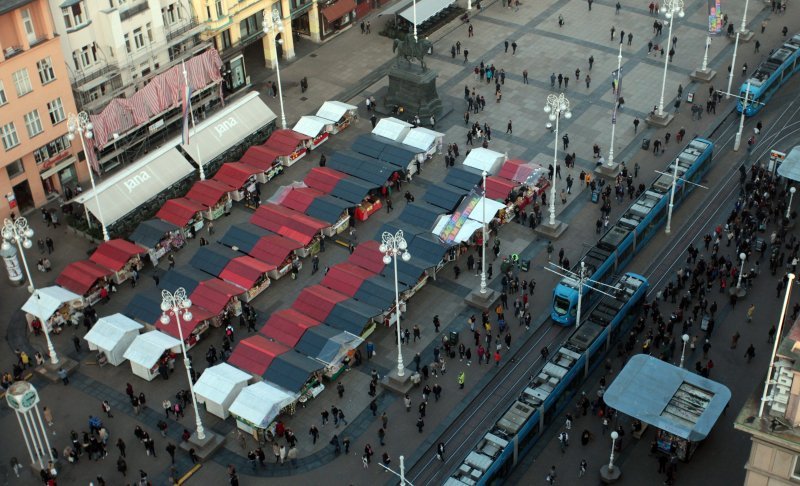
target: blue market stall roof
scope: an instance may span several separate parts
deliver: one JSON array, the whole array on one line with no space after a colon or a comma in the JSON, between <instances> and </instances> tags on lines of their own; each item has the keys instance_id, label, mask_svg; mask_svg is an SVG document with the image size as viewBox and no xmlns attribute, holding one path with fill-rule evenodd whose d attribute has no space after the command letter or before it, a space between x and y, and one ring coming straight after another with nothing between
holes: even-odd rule
<instances>
[{"instance_id":1,"label":"blue market stall roof","mask_svg":"<svg viewBox=\"0 0 800 486\"><path fill-rule=\"evenodd\" d=\"M407 169L420 151L410 146L373 134L362 134L356 140L351 147L354 151L373 158L387 162L401 170Z\"/></svg>"},{"instance_id":2,"label":"blue market stall roof","mask_svg":"<svg viewBox=\"0 0 800 486\"><path fill-rule=\"evenodd\" d=\"M340 153L334 153L328 158L327 165L330 168L358 178L379 186L383 185L389 180L393 173L401 169L393 165L379 160L371 159L367 160Z\"/></svg>"},{"instance_id":3,"label":"blue market stall roof","mask_svg":"<svg viewBox=\"0 0 800 486\"><path fill-rule=\"evenodd\" d=\"M357 336L361 336L365 328L371 319L383 313L381 309L353 299L346 299L336 304L324 321L324 323L342 331L346 331Z\"/></svg>"},{"instance_id":4,"label":"blue market stall roof","mask_svg":"<svg viewBox=\"0 0 800 486\"><path fill-rule=\"evenodd\" d=\"M405 284L409 287L414 287L427 268L431 266L427 263L427 259L419 259L420 255L411 252L411 259L408 261L397 259L398 281ZM376 234L376 239L380 239L383 232L388 232L394 235L398 232L398 228L389 224L384 224ZM422 232L422 229L410 230L404 227L404 237L410 249L415 238L414 231ZM394 264L385 265L381 274L393 279L394 271Z\"/></svg>"},{"instance_id":5,"label":"blue market stall roof","mask_svg":"<svg viewBox=\"0 0 800 486\"><path fill-rule=\"evenodd\" d=\"M687 440L695 442L705 439L731 399L731 392L726 386L703 377L686 369L680 368L648 355L640 354L632 357L606 391L603 398L607 405L626 415L636 418L655 427Z\"/></svg>"},{"instance_id":6,"label":"blue market stall roof","mask_svg":"<svg viewBox=\"0 0 800 486\"><path fill-rule=\"evenodd\" d=\"M376 275L363 281L354 295L354 298L367 304L376 307L386 310L392 308L395 303L394 283L387 277L380 275ZM405 290L403 285L400 283L400 290Z\"/></svg>"},{"instance_id":7,"label":"blue market stall roof","mask_svg":"<svg viewBox=\"0 0 800 486\"><path fill-rule=\"evenodd\" d=\"M451 213L458 205L463 198L469 191L448 184L438 183L430 186L423 197L424 201L438 207L444 209L447 213Z\"/></svg>"},{"instance_id":8,"label":"blue market stall roof","mask_svg":"<svg viewBox=\"0 0 800 486\"><path fill-rule=\"evenodd\" d=\"M220 240L220 243L231 248L235 247L248 254L258 243L263 237L276 235L272 232L250 223L243 223L231 226L225 234Z\"/></svg>"},{"instance_id":9,"label":"blue market stall roof","mask_svg":"<svg viewBox=\"0 0 800 486\"><path fill-rule=\"evenodd\" d=\"M281 387L285 389L296 393L300 392L313 374L325 367L323 363L313 359L294 351L289 351L275 357L270 364L263 376L265 380Z\"/></svg>"},{"instance_id":10,"label":"blue market stall roof","mask_svg":"<svg viewBox=\"0 0 800 486\"><path fill-rule=\"evenodd\" d=\"M344 212L349 208L354 206L354 203L329 195L325 195L314 199L305 212L307 215L333 225L338 222Z\"/></svg>"},{"instance_id":11,"label":"blue market stall roof","mask_svg":"<svg viewBox=\"0 0 800 486\"><path fill-rule=\"evenodd\" d=\"M429 230L418 233L409 245L408 250L411 252L412 258L426 263L428 267L434 267L440 264L449 248L449 246L441 242L437 236L433 234Z\"/></svg>"},{"instance_id":12,"label":"blue market stall roof","mask_svg":"<svg viewBox=\"0 0 800 486\"><path fill-rule=\"evenodd\" d=\"M151 219L140 223L128 239L133 242L141 245L147 248L154 248L157 243L162 240L167 233L179 230L178 226L159 219Z\"/></svg>"},{"instance_id":13,"label":"blue market stall roof","mask_svg":"<svg viewBox=\"0 0 800 486\"><path fill-rule=\"evenodd\" d=\"M319 325L307 330L296 344L294 349L298 352L310 357L320 359L324 349L338 336L344 332L327 325Z\"/></svg>"},{"instance_id":14,"label":"blue market stall roof","mask_svg":"<svg viewBox=\"0 0 800 486\"><path fill-rule=\"evenodd\" d=\"M245 255L219 243L215 243L210 245L200 247L191 259L189 263L192 267L203 271L214 277L219 277L231 261Z\"/></svg>"},{"instance_id":15,"label":"blue market stall roof","mask_svg":"<svg viewBox=\"0 0 800 486\"><path fill-rule=\"evenodd\" d=\"M128 317L147 324L152 324L158 321L162 313L160 306L161 306L162 298L160 290L152 288L143 292L136 292L133 297L125 308L123 314Z\"/></svg>"},{"instance_id":16,"label":"blue market stall roof","mask_svg":"<svg viewBox=\"0 0 800 486\"><path fill-rule=\"evenodd\" d=\"M187 295L191 295L201 282L211 279L212 277L206 273L200 270L190 266L183 266L169 271L160 279L159 288L167 290L174 293L179 287L185 288Z\"/></svg>"},{"instance_id":17,"label":"blue market stall roof","mask_svg":"<svg viewBox=\"0 0 800 486\"><path fill-rule=\"evenodd\" d=\"M440 215L443 213L443 209L439 207L424 203L419 204L409 204L405 206L399 217L400 220L411 225L424 228L432 229Z\"/></svg>"},{"instance_id":18,"label":"blue market stall roof","mask_svg":"<svg viewBox=\"0 0 800 486\"><path fill-rule=\"evenodd\" d=\"M360 205L371 190L376 189L380 186L352 176L349 176L338 181L330 194L333 196L351 203L354 205Z\"/></svg>"},{"instance_id":19,"label":"blue market stall roof","mask_svg":"<svg viewBox=\"0 0 800 486\"><path fill-rule=\"evenodd\" d=\"M448 170L447 174L444 180L445 183L450 184L461 189L469 191L473 189L476 185L480 185L482 182L482 173L476 169L462 166L457 166Z\"/></svg>"}]
</instances>

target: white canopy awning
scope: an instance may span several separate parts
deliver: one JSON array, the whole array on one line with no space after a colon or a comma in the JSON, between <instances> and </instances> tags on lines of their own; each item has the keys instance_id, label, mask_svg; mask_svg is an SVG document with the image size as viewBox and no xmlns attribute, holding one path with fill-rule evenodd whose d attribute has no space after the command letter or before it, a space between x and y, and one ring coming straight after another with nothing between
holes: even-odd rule
<instances>
[{"instance_id":1,"label":"white canopy awning","mask_svg":"<svg viewBox=\"0 0 800 486\"><path fill-rule=\"evenodd\" d=\"M416 18L418 26L453 3L453 0L421 0L416 3ZM399 13L400 16L413 23L414 18L413 5Z\"/></svg>"},{"instance_id":2,"label":"white canopy awning","mask_svg":"<svg viewBox=\"0 0 800 486\"><path fill-rule=\"evenodd\" d=\"M481 198L469 214L468 218L479 223L490 223L499 210L506 208L504 203L482 197Z\"/></svg>"},{"instance_id":3,"label":"white canopy awning","mask_svg":"<svg viewBox=\"0 0 800 486\"><path fill-rule=\"evenodd\" d=\"M260 382L249 386L242 390L230 407L229 412L240 419L259 428L266 428L279 413L282 408L290 404L296 399L296 395L266 382Z\"/></svg>"},{"instance_id":4,"label":"white canopy awning","mask_svg":"<svg viewBox=\"0 0 800 486\"><path fill-rule=\"evenodd\" d=\"M277 118L272 111L260 98L258 92L251 92L217 112L191 129L190 144L182 146L188 155L196 162L205 165L230 148L239 144L248 136L264 127Z\"/></svg>"},{"instance_id":5,"label":"white canopy awning","mask_svg":"<svg viewBox=\"0 0 800 486\"><path fill-rule=\"evenodd\" d=\"M471 150L464 161L464 166L471 167L481 171L485 171L491 175L496 173L505 159L505 155L501 153L480 147Z\"/></svg>"},{"instance_id":6,"label":"white canopy awning","mask_svg":"<svg viewBox=\"0 0 800 486\"><path fill-rule=\"evenodd\" d=\"M123 356L124 358L145 368L151 369L166 350L180 347L180 341L160 331L155 330L137 336L131 345L125 352Z\"/></svg>"},{"instance_id":7,"label":"white canopy awning","mask_svg":"<svg viewBox=\"0 0 800 486\"><path fill-rule=\"evenodd\" d=\"M781 163L777 170L778 174L780 176L793 181L800 181L800 146L796 146L790 151Z\"/></svg>"},{"instance_id":8,"label":"white canopy awning","mask_svg":"<svg viewBox=\"0 0 800 486\"><path fill-rule=\"evenodd\" d=\"M481 229L482 225L480 222L466 218L454 237L445 242L450 244L454 243L458 244L467 241L472 236L474 232ZM443 215L438 218L433 230L432 233L441 238L446 225L451 221L451 215Z\"/></svg>"},{"instance_id":9,"label":"white canopy awning","mask_svg":"<svg viewBox=\"0 0 800 486\"><path fill-rule=\"evenodd\" d=\"M317 116L335 122L339 122L344 115L349 111L353 111L358 110L356 106L337 101L325 101L316 114Z\"/></svg>"},{"instance_id":10,"label":"white canopy awning","mask_svg":"<svg viewBox=\"0 0 800 486\"><path fill-rule=\"evenodd\" d=\"M65 303L81 299L81 296L74 293L59 286L52 286L39 289L35 291L22 307L23 311L36 317L45 322Z\"/></svg>"},{"instance_id":11,"label":"white canopy awning","mask_svg":"<svg viewBox=\"0 0 800 486\"><path fill-rule=\"evenodd\" d=\"M194 390L200 402L207 400L217 403L222 403L235 388L239 383L245 383L251 379L251 375L232 366L226 363L221 364L207 368L194 385Z\"/></svg>"},{"instance_id":12,"label":"white canopy awning","mask_svg":"<svg viewBox=\"0 0 800 486\"><path fill-rule=\"evenodd\" d=\"M195 169L180 153L173 145L166 144L134 163L106 178L96 186L99 202L102 207L102 218L99 213L93 189L86 190L73 200L83 205L107 226L113 224L180 180L191 174Z\"/></svg>"},{"instance_id":13,"label":"white canopy awning","mask_svg":"<svg viewBox=\"0 0 800 486\"><path fill-rule=\"evenodd\" d=\"M332 123L332 121L316 116L302 116L295 126L293 128L294 131L313 138L317 136L326 130L326 126Z\"/></svg>"},{"instance_id":14,"label":"white canopy awning","mask_svg":"<svg viewBox=\"0 0 800 486\"><path fill-rule=\"evenodd\" d=\"M428 151L436 145L438 140L444 139L444 134L422 127L418 127L410 130L402 141L402 143L420 150Z\"/></svg>"},{"instance_id":15,"label":"white canopy awning","mask_svg":"<svg viewBox=\"0 0 800 486\"><path fill-rule=\"evenodd\" d=\"M394 141L402 141L410 131L413 125L393 117L388 117L380 119L371 133Z\"/></svg>"},{"instance_id":16,"label":"white canopy awning","mask_svg":"<svg viewBox=\"0 0 800 486\"><path fill-rule=\"evenodd\" d=\"M143 328L141 324L119 313L100 318L84 337L85 340L100 349L107 350L113 349L117 344L128 332L137 331Z\"/></svg>"}]
</instances>

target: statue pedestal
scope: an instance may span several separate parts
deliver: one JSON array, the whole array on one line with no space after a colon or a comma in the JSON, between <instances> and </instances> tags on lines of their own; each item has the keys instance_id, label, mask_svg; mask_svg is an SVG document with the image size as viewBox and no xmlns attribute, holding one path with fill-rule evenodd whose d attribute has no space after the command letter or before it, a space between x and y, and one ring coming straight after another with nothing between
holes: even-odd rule
<instances>
[{"instance_id":1,"label":"statue pedestal","mask_svg":"<svg viewBox=\"0 0 800 486\"><path fill-rule=\"evenodd\" d=\"M438 120L442 114L442 103L437 91L436 84L437 72L429 69L423 72L421 67L413 64L409 67L407 63L401 60L399 65L393 66L389 71L389 85L387 89L385 100L385 107L389 112L396 105L402 106L405 110L403 118L415 115L419 115L424 124L432 114Z\"/></svg>"}]
</instances>

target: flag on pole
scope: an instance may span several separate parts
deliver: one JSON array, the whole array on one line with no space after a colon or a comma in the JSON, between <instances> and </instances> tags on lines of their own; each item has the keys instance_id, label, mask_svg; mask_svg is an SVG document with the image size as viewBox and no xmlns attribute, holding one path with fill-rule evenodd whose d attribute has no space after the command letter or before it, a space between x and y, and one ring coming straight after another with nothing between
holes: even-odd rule
<instances>
[{"instance_id":1,"label":"flag on pole","mask_svg":"<svg viewBox=\"0 0 800 486\"><path fill-rule=\"evenodd\" d=\"M192 117L191 100L191 88L188 82L187 71L186 73L185 65L183 65L184 86L182 104L182 144L187 146L190 142L190 129L189 125L190 121L190 117Z\"/></svg>"},{"instance_id":2,"label":"flag on pole","mask_svg":"<svg viewBox=\"0 0 800 486\"><path fill-rule=\"evenodd\" d=\"M89 166L97 175L101 175L100 167L94 150L94 138L84 137L85 155L87 162Z\"/></svg>"}]
</instances>

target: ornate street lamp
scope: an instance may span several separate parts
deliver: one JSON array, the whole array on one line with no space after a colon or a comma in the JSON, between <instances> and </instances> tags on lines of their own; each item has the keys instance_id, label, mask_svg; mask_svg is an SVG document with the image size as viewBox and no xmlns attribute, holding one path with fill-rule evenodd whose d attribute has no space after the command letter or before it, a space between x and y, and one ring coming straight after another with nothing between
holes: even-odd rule
<instances>
[{"instance_id":1,"label":"ornate street lamp","mask_svg":"<svg viewBox=\"0 0 800 486\"><path fill-rule=\"evenodd\" d=\"M661 8L661 11L669 21L667 52L669 53L672 48L672 30L676 15L681 18L685 16L684 7L684 0L665 0ZM664 111L664 100L666 80L670 56L666 55L664 63L664 70L663 74L661 95L658 107L658 116L664 118L666 115Z\"/></svg>"},{"instance_id":2,"label":"ornate street lamp","mask_svg":"<svg viewBox=\"0 0 800 486\"><path fill-rule=\"evenodd\" d=\"M553 164L552 187L549 208L549 226L554 227L557 225L555 217L555 210L556 190L555 175L558 162L558 147L559 121L562 115L567 119L571 119L570 102L562 93L558 95L551 94L547 96L546 104L544 110L548 115L550 121L554 122L554 127L555 139Z\"/></svg>"},{"instance_id":3,"label":"ornate street lamp","mask_svg":"<svg viewBox=\"0 0 800 486\"><path fill-rule=\"evenodd\" d=\"M69 140L74 140L76 132L78 135L86 158L94 197L102 230L104 240L109 241L110 237L106 227L101 204L100 204L93 174L93 169L91 161L95 155L86 149L85 139L93 139L93 125L89 119L89 115L84 111L77 114L70 113L67 118L68 122L68 136Z\"/></svg>"},{"instance_id":4,"label":"ornate street lamp","mask_svg":"<svg viewBox=\"0 0 800 486\"><path fill-rule=\"evenodd\" d=\"M398 230L394 235L388 232L384 232L381 237L382 242L379 248L380 253L384 253L383 262L387 265L394 262L394 274L396 323L395 323L397 335L397 371L398 377L403 377L405 373L404 368L401 345L402 339L400 325L401 321L397 261L398 256L404 261L409 261L411 256L407 249L407 243L404 238L402 230Z\"/></svg>"}]
</instances>

